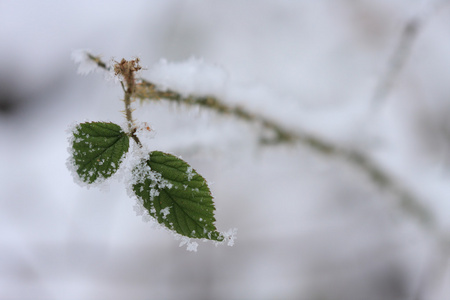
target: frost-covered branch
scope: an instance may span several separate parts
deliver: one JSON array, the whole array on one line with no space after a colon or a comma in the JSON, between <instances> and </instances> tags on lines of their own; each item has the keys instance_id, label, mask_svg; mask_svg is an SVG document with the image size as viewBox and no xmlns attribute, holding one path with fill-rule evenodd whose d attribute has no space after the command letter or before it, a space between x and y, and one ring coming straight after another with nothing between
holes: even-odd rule
<instances>
[{"instance_id":1,"label":"frost-covered branch","mask_svg":"<svg viewBox=\"0 0 450 300\"><path fill-rule=\"evenodd\" d=\"M285 128L276 122L266 117L251 112L240 106L232 106L212 96L195 96L193 95L185 96L175 91L159 88L157 85L143 79L136 85L133 97L141 100L160 101L169 101L189 106L195 105L209 109L219 114L232 116L238 119L246 122L259 124L266 130L273 132L275 137L272 139L264 139L263 143L278 144L299 143L307 146L322 155L342 159L363 172L379 187L391 193L397 197L403 210L416 219L425 227L429 229L433 227L433 219L427 208L412 194L400 186L394 178L380 166L367 156L355 150L343 148L319 137L300 131L293 131ZM97 57L89 55L92 60L97 62L98 66L107 69L109 68Z\"/></svg>"},{"instance_id":2,"label":"frost-covered branch","mask_svg":"<svg viewBox=\"0 0 450 300\"><path fill-rule=\"evenodd\" d=\"M184 97L180 94L172 90L165 91L159 90L156 85L147 81L143 80L141 86L135 96L143 100L158 101L164 100L187 105L197 105L214 111L220 114L230 115L247 122L257 123L266 129L271 131L275 134L275 138L270 140L263 140L264 143L278 144L298 142L309 147L319 153L326 156L333 157L337 157L345 160L365 173L374 182L381 188L391 192L400 199L400 203L403 209L416 218L427 227L431 226L432 220L430 212L421 203L418 199L397 184L396 180L368 157L357 151L341 147L333 144L320 138L307 133L294 132L285 128L281 125L263 116L252 113L239 106L230 106L216 98L211 96L203 97L190 96Z\"/></svg>"}]
</instances>

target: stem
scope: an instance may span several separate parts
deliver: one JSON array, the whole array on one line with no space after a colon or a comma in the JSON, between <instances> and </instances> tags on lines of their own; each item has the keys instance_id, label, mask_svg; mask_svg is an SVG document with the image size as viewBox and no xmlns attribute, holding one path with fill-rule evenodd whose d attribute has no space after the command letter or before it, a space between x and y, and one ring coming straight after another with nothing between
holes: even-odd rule
<instances>
[{"instance_id":1,"label":"stem","mask_svg":"<svg viewBox=\"0 0 450 300\"><path fill-rule=\"evenodd\" d=\"M109 69L106 64L102 61L101 61L100 57L93 56L92 54L88 53L87 54L88 58L97 63L98 66L102 68L107 70Z\"/></svg>"},{"instance_id":2,"label":"stem","mask_svg":"<svg viewBox=\"0 0 450 300\"><path fill-rule=\"evenodd\" d=\"M125 114L126 115L128 130L128 135L136 142L139 147L142 147L142 144L139 139L136 135L136 128L133 126L134 122L132 116L131 99L132 95L132 91L130 86L128 85L126 89L123 83L122 81L121 83L122 87L124 91Z\"/></svg>"}]
</instances>

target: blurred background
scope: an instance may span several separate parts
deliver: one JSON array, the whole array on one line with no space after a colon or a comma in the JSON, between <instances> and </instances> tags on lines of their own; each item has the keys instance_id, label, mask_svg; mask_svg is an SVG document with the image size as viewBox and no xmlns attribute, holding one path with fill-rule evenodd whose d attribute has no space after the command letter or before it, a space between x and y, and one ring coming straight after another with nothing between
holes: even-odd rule
<instances>
[{"instance_id":1,"label":"blurred background","mask_svg":"<svg viewBox=\"0 0 450 300\"><path fill-rule=\"evenodd\" d=\"M2 0L0 10L0 299L340 299L344 300L401 299L450 300L450 278L448 237L450 226L450 5L432 10L437 1L402 0L270 1L20 1ZM107 189L88 189L77 186L66 167L69 125L87 120L111 121L124 124L121 86L105 80L101 72L80 77L71 58L72 50L89 49L106 60L138 57L147 69L163 58L174 63L195 57L223 69L227 76L226 90L218 96L276 121L291 130L310 133L339 145L363 152L377 162L430 211L434 223L432 230L400 207L394 193L379 188L364 172L334 156L325 156L303 145L259 145L259 128L213 112L163 103L145 103L137 109L135 117L150 124L156 135L147 143L151 148L179 154L210 182L215 199L218 230L238 227L238 239L233 247L200 243L197 253L189 252L167 232L153 228L136 215L122 182L112 181ZM411 18L424 18L405 63L385 98L374 101L376 86L382 80L405 26Z\"/></svg>"}]
</instances>

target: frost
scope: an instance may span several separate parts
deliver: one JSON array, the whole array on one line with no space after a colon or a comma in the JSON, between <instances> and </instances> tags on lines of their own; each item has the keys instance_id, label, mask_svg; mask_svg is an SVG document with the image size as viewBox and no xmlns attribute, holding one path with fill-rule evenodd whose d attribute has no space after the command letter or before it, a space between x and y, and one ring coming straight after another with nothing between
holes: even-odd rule
<instances>
[{"instance_id":1,"label":"frost","mask_svg":"<svg viewBox=\"0 0 450 300\"><path fill-rule=\"evenodd\" d=\"M199 243L191 241L191 239L186 237L182 237L180 242L179 247L186 245L187 247L186 251L197 252L198 244Z\"/></svg>"},{"instance_id":2,"label":"frost","mask_svg":"<svg viewBox=\"0 0 450 300\"><path fill-rule=\"evenodd\" d=\"M193 168L189 166L187 169L186 173L188 177L188 181L191 181L195 174Z\"/></svg>"},{"instance_id":3,"label":"frost","mask_svg":"<svg viewBox=\"0 0 450 300\"><path fill-rule=\"evenodd\" d=\"M133 125L136 127L136 134L141 141L141 142L149 140L154 138L155 136L155 132L150 126L147 122L137 122Z\"/></svg>"},{"instance_id":4,"label":"frost","mask_svg":"<svg viewBox=\"0 0 450 300\"><path fill-rule=\"evenodd\" d=\"M142 216L142 220L145 222L151 222L153 223L154 221L154 224L157 224L151 216L147 214L145 214Z\"/></svg>"},{"instance_id":5,"label":"frost","mask_svg":"<svg viewBox=\"0 0 450 300\"><path fill-rule=\"evenodd\" d=\"M229 77L225 70L219 66L206 63L203 59L199 59L192 57L187 60L180 62L168 62L164 59L159 61L156 65L152 66L148 72L147 78L158 85L163 89L169 88L175 90L185 96L193 94L201 95L222 94L226 89Z\"/></svg>"},{"instance_id":6,"label":"frost","mask_svg":"<svg viewBox=\"0 0 450 300\"><path fill-rule=\"evenodd\" d=\"M82 49L78 49L80 50L74 50L71 55L72 60L78 65L77 73L81 75L87 75L91 73L97 69L98 67L97 63L90 59L88 55L89 52L90 54L90 50Z\"/></svg>"},{"instance_id":7,"label":"frost","mask_svg":"<svg viewBox=\"0 0 450 300\"><path fill-rule=\"evenodd\" d=\"M124 78L123 78L122 74L120 74L116 75L115 71L113 66L118 62L113 58L111 58L108 62L108 64L106 65L110 66L106 75L105 78L108 81L112 81L116 84L123 82Z\"/></svg>"},{"instance_id":8,"label":"frost","mask_svg":"<svg viewBox=\"0 0 450 300\"><path fill-rule=\"evenodd\" d=\"M137 216L142 216L144 215L146 211L143 205L143 201L138 198L136 198L136 203L133 208L133 209L136 213Z\"/></svg>"},{"instance_id":9,"label":"frost","mask_svg":"<svg viewBox=\"0 0 450 300\"><path fill-rule=\"evenodd\" d=\"M146 163L145 159L138 164L136 168L133 169L132 174L132 178L130 182L132 186L133 185L138 183L142 183L146 180L150 179L151 181L150 187L149 194L151 201L159 195L159 190L166 188L170 189L174 186L170 182L162 178L162 175L159 173L150 169L150 167Z\"/></svg>"},{"instance_id":10,"label":"frost","mask_svg":"<svg viewBox=\"0 0 450 300\"><path fill-rule=\"evenodd\" d=\"M237 237L237 228L232 228L234 229L230 229L226 232L222 233L222 234L224 238L224 242L226 242L228 246L233 246L235 241Z\"/></svg>"},{"instance_id":11,"label":"frost","mask_svg":"<svg viewBox=\"0 0 450 300\"><path fill-rule=\"evenodd\" d=\"M216 246L225 244L226 243L230 247L234 245L235 241L237 238L237 228L232 228L225 232L221 232L221 236L224 238L223 241L217 242L216 240L214 243Z\"/></svg>"},{"instance_id":12,"label":"frost","mask_svg":"<svg viewBox=\"0 0 450 300\"><path fill-rule=\"evenodd\" d=\"M170 214L170 207L167 207L163 209L159 212L163 215L163 219L165 219L167 216L168 215Z\"/></svg>"},{"instance_id":13,"label":"frost","mask_svg":"<svg viewBox=\"0 0 450 300\"><path fill-rule=\"evenodd\" d=\"M68 144L71 146L67 147L67 152L69 153L69 157L67 158L66 165L67 168L71 174L74 181L74 182L80 186L90 188L91 186L80 178L77 173L77 168L78 168L75 163L74 156L75 155L79 153L73 149L72 144L75 142L80 142L83 140L80 138L75 138L73 133L78 131L79 125L79 123L75 122L73 122L67 127L66 132L68 136L67 137Z\"/></svg>"}]
</instances>

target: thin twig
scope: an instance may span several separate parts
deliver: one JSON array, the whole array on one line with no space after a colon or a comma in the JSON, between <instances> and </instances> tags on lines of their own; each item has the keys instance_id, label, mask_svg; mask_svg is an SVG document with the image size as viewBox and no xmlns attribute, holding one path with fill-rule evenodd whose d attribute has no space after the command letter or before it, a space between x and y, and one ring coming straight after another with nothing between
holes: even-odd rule
<instances>
[{"instance_id":1,"label":"thin twig","mask_svg":"<svg viewBox=\"0 0 450 300\"><path fill-rule=\"evenodd\" d=\"M422 23L420 19L416 17L407 22L404 28L393 53L389 60L387 69L384 75L380 76L380 80L376 86L372 101L373 105L380 105L386 98L390 92L396 80L398 75L403 68L409 56L414 42L417 36Z\"/></svg>"},{"instance_id":2,"label":"thin twig","mask_svg":"<svg viewBox=\"0 0 450 300\"><path fill-rule=\"evenodd\" d=\"M435 13L450 3L448 0L441 0L429 6L427 10L423 13L415 16L411 18L406 22L395 47L387 63L387 67L384 74L380 77L373 94L372 99L372 105L379 107L384 102L391 91L400 73L406 64L411 54L414 42L416 41L418 36L424 25L433 15Z\"/></svg>"},{"instance_id":3,"label":"thin twig","mask_svg":"<svg viewBox=\"0 0 450 300\"><path fill-rule=\"evenodd\" d=\"M137 144L138 146L142 147L142 145L139 139L136 135L136 129L133 125L132 111L131 104L131 100L132 94L129 88L125 90L124 100L125 106L125 113L127 121L129 134ZM123 82L122 85L123 87Z\"/></svg>"},{"instance_id":4,"label":"thin twig","mask_svg":"<svg viewBox=\"0 0 450 300\"><path fill-rule=\"evenodd\" d=\"M114 66L115 74L123 77L123 81L121 81L121 85L124 92L125 113L127 121L128 131L128 135L136 142L139 147L142 147L142 144L139 139L136 135L136 129L134 125L134 121L132 115L131 101L134 93L136 84L135 75L136 71L140 70L139 61L138 59L129 61L122 59L121 63L116 63ZM103 63L100 59L88 54L88 57L92 59L97 62L99 66L105 69L108 69L105 63Z\"/></svg>"}]
</instances>

